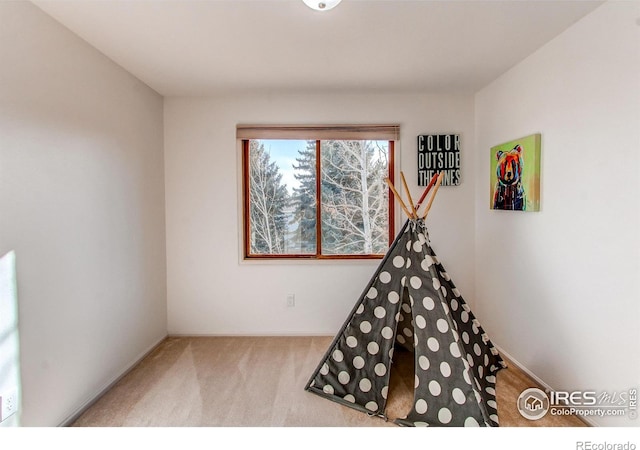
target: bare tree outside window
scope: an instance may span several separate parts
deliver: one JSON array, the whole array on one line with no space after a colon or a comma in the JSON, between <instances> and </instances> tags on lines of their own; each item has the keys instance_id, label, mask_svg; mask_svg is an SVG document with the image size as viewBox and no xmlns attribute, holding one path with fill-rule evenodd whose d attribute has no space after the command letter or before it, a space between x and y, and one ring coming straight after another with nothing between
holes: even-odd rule
<instances>
[{"instance_id":1,"label":"bare tree outside window","mask_svg":"<svg viewBox=\"0 0 640 450\"><path fill-rule=\"evenodd\" d=\"M388 247L388 189L383 181L388 173L388 141L353 141L335 140L321 142L322 230L323 254L373 254L384 253Z\"/></svg>"},{"instance_id":2,"label":"bare tree outside window","mask_svg":"<svg viewBox=\"0 0 640 450\"><path fill-rule=\"evenodd\" d=\"M276 163L271 160L270 154L265 151L264 144L258 141L250 141L249 156L249 182L251 233L251 252L258 254L284 254L285 244L286 217L285 212L289 202L289 198L286 187L282 182L282 175Z\"/></svg>"}]
</instances>

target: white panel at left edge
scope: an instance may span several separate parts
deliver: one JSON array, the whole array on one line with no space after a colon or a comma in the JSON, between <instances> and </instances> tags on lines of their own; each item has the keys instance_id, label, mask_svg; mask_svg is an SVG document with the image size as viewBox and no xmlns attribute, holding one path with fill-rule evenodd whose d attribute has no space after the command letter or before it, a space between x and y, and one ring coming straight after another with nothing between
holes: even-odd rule
<instances>
[{"instance_id":1,"label":"white panel at left edge","mask_svg":"<svg viewBox=\"0 0 640 450\"><path fill-rule=\"evenodd\" d=\"M18 310L16 276L16 259L15 252L11 251L0 258L0 365L3 369L0 378L0 427L19 426L20 408L20 378L19 355L18 322Z\"/></svg>"}]
</instances>

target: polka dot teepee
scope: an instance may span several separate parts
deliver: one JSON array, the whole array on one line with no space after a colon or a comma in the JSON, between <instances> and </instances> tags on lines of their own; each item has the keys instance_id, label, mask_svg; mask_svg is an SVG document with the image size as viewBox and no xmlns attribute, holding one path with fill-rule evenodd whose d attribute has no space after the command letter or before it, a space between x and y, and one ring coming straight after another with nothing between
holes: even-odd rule
<instances>
[{"instance_id":1,"label":"polka dot teepee","mask_svg":"<svg viewBox=\"0 0 640 450\"><path fill-rule=\"evenodd\" d=\"M495 391L496 373L506 366L502 359L433 251L423 217L417 217L417 206L410 211L399 200L409 218L393 243L344 324L306 385L308 391L369 414L384 417L394 348L398 345L413 351L415 364L415 389L412 409L405 418L394 420L397 424L407 426L499 426ZM439 177L434 193L439 185Z\"/></svg>"}]
</instances>

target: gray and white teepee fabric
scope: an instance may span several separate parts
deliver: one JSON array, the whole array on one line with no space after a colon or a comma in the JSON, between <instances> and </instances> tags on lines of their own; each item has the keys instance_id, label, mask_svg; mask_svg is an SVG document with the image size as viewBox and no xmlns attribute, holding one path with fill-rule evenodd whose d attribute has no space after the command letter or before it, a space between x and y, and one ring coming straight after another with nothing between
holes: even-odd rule
<instances>
[{"instance_id":1,"label":"gray and white teepee fabric","mask_svg":"<svg viewBox=\"0 0 640 450\"><path fill-rule=\"evenodd\" d=\"M506 365L463 299L431 247L424 221L420 219L409 219L398 235L369 283L306 386L308 391L369 414L384 417L389 385L394 347L398 345L414 350L415 386L413 406L406 418L394 420L397 424L407 426L499 426L495 391L496 373Z\"/></svg>"}]
</instances>

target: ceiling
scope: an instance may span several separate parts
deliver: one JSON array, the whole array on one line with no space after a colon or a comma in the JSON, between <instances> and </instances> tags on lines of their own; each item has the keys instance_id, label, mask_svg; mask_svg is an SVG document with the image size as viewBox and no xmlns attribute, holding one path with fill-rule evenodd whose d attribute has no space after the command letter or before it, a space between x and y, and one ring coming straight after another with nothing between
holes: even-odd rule
<instances>
[{"instance_id":1,"label":"ceiling","mask_svg":"<svg viewBox=\"0 0 640 450\"><path fill-rule=\"evenodd\" d=\"M542 46L598 6L602 1L558 0L554 1L504 0L500 1L416 0L344 0L333 10L322 12L312 10L297 0L33 0L41 9L161 94L167 96L200 96L238 90L372 90L448 92L475 92Z\"/></svg>"}]
</instances>

